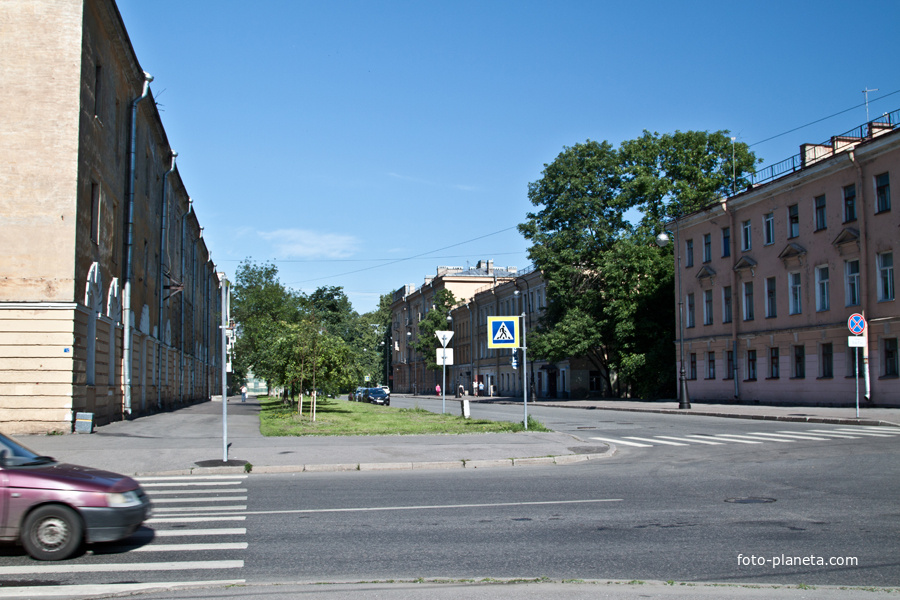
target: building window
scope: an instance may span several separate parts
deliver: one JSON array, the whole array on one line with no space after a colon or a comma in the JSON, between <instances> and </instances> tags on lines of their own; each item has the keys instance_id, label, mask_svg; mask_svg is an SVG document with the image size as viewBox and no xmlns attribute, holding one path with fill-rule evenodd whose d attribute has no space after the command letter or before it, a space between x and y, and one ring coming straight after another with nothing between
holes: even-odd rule
<instances>
[{"instance_id":1,"label":"building window","mask_svg":"<svg viewBox=\"0 0 900 600\"><path fill-rule=\"evenodd\" d=\"M856 210L856 196L855 185L850 185L843 188L844 208L844 223L849 222L856 221L857 217Z\"/></svg>"},{"instance_id":2,"label":"building window","mask_svg":"<svg viewBox=\"0 0 900 600\"><path fill-rule=\"evenodd\" d=\"M860 283L859 260L853 260L849 261L845 261L845 288L846 306L855 306L860 304Z\"/></svg>"},{"instance_id":3,"label":"building window","mask_svg":"<svg viewBox=\"0 0 900 600\"><path fill-rule=\"evenodd\" d=\"M95 182L91 182L91 239L95 245L98 245L100 240L101 202L100 186Z\"/></svg>"},{"instance_id":4,"label":"building window","mask_svg":"<svg viewBox=\"0 0 900 600\"><path fill-rule=\"evenodd\" d=\"M704 325L711 325L713 322L713 294L712 290L704 290Z\"/></svg>"},{"instance_id":5,"label":"building window","mask_svg":"<svg viewBox=\"0 0 900 600\"><path fill-rule=\"evenodd\" d=\"M796 204L788 207L788 238L795 238L799 236L799 208Z\"/></svg>"},{"instance_id":6,"label":"building window","mask_svg":"<svg viewBox=\"0 0 900 600\"><path fill-rule=\"evenodd\" d=\"M801 302L802 298L801 293L801 274L797 272L788 273L790 292L790 305L789 314L801 314L802 310L802 306Z\"/></svg>"},{"instance_id":7,"label":"building window","mask_svg":"<svg viewBox=\"0 0 900 600\"><path fill-rule=\"evenodd\" d=\"M690 353L689 358L689 367L688 378L692 380L697 380L697 358L696 353Z\"/></svg>"},{"instance_id":8,"label":"building window","mask_svg":"<svg viewBox=\"0 0 900 600\"><path fill-rule=\"evenodd\" d=\"M875 177L876 189L876 212L879 213L889 211L891 207L890 198L889 173L884 173Z\"/></svg>"},{"instance_id":9,"label":"building window","mask_svg":"<svg viewBox=\"0 0 900 600\"><path fill-rule=\"evenodd\" d=\"M747 350L747 380L757 380L757 353L755 349L753 350Z\"/></svg>"},{"instance_id":10,"label":"building window","mask_svg":"<svg viewBox=\"0 0 900 600\"><path fill-rule=\"evenodd\" d=\"M884 368L883 377L897 377L900 372L900 365L898 365L898 338L885 338L883 341L883 358Z\"/></svg>"},{"instance_id":11,"label":"building window","mask_svg":"<svg viewBox=\"0 0 900 600\"><path fill-rule=\"evenodd\" d=\"M723 289L723 323L728 323L732 322L732 290L731 286L724 286Z\"/></svg>"},{"instance_id":12,"label":"building window","mask_svg":"<svg viewBox=\"0 0 900 600\"><path fill-rule=\"evenodd\" d=\"M754 319L753 287L753 282L745 282L743 285L743 317L745 321L750 321Z\"/></svg>"},{"instance_id":13,"label":"building window","mask_svg":"<svg viewBox=\"0 0 900 600\"><path fill-rule=\"evenodd\" d=\"M774 213L768 213L764 215L764 245L770 245L775 243L775 236Z\"/></svg>"},{"instance_id":14,"label":"building window","mask_svg":"<svg viewBox=\"0 0 900 600\"><path fill-rule=\"evenodd\" d=\"M689 238L686 242L686 256L685 267L693 267L694 263L694 253L693 240Z\"/></svg>"},{"instance_id":15,"label":"building window","mask_svg":"<svg viewBox=\"0 0 900 600\"><path fill-rule=\"evenodd\" d=\"M829 290L829 267L825 265L816 268L815 274L816 276L816 305L817 311L826 311L830 309Z\"/></svg>"},{"instance_id":16,"label":"building window","mask_svg":"<svg viewBox=\"0 0 900 600\"><path fill-rule=\"evenodd\" d=\"M769 378L774 379L778 379L780 376L779 360L780 360L779 354L779 350L776 346L772 348L769 348Z\"/></svg>"},{"instance_id":17,"label":"building window","mask_svg":"<svg viewBox=\"0 0 900 600\"><path fill-rule=\"evenodd\" d=\"M805 378L805 347L802 345L793 346L793 353L792 376L794 378Z\"/></svg>"},{"instance_id":18,"label":"building window","mask_svg":"<svg viewBox=\"0 0 900 600\"><path fill-rule=\"evenodd\" d=\"M826 207L826 198L824 194L815 198L814 202L815 204L815 220L816 230L822 230L827 228Z\"/></svg>"},{"instance_id":19,"label":"building window","mask_svg":"<svg viewBox=\"0 0 900 600\"><path fill-rule=\"evenodd\" d=\"M879 271L878 288L878 295L879 301L889 301L894 300L894 276L892 252L886 252L878 255L878 267Z\"/></svg>"},{"instance_id":20,"label":"building window","mask_svg":"<svg viewBox=\"0 0 900 600\"><path fill-rule=\"evenodd\" d=\"M707 352L707 379L715 379L716 375L715 360L715 352Z\"/></svg>"},{"instance_id":21,"label":"building window","mask_svg":"<svg viewBox=\"0 0 900 600\"><path fill-rule=\"evenodd\" d=\"M705 263L711 261L711 234L703 234L703 262Z\"/></svg>"},{"instance_id":22,"label":"building window","mask_svg":"<svg viewBox=\"0 0 900 600\"><path fill-rule=\"evenodd\" d=\"M725 379L733 379L735 376L734 352L729 350L730 351L726 351L726 375Z\"/></svg>"},{"instance_id":23,"label":"building window","mask_svg":"<svg viewBox=\"0 0 900 600\"><path fill-rule=\"evenodd\" d=\"M94 96L94 116L99 119L101 118L102 96L102 76L103 72L102 65L96 64L95 69Z\"/></svg>"},{"instance_id":24,"label":"building window","mask_svg":"<svg viewBox=\"0 0 900 600\"><path fill-rule=\"evenodd\" d=\"M776 277L770 277L766 279L765 287L766 285L766 318L773 318L777 316Z\"/></svg>"},{"instance_id":25,"label":"building window","mask_svg":"<svg viewBox=\"0 0 900 600\"><path fill-rule=\"evenodd\" d=\"M823 343L820 347L820 353L819 357L820 367L820 378L833 378L833 343Z\"/></svg>"},{"instance_id":26,"label":"building window","mask_svg":"<svg viewBox=\"0 0 900 600\"><path fill-rule=\"evenodd\" d=\"M687 294L686 303L686 327L691 328L695 327L695 298L693 293Z\"/></svg>"},{"instance_id":27,"label":"building window","mask_svg":"<svg viewBox=\"0 0 900 600\"><path fill-rule=\"evenodd\" d=\"M726 227L722 229L722 257L726 257L730 256L730 227Z\"/></svg>"},{"instance_id":28,"label":"building window","mask_svg":"<svg viewBox=\"0 0 900 600\"><path fill-rule=\"evenodd\" d=\"M752 229L750 220L742 222L742 236L741 240L742 246L742 251L747 251L751 250L752 244L751 239L751 235Z\"/></svg>"}]
</instances>

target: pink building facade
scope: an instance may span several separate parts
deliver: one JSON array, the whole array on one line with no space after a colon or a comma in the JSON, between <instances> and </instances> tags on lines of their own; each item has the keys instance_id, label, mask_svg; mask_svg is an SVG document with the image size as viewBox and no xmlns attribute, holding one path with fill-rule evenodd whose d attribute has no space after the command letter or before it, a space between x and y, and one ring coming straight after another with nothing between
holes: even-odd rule
<instances>
[{"instance_id":1,"label":"pink building facade","mask_svg":"<svg viewBox=\"0 0 900 600\"><path fill-rule=\"evenodd\" d=\"M669 224L676 236L677 268L681 281L685 371L692 400L824 405L854 404L858 388L861 406L900 405L898 342L900 338L900 307L894 283L895 260L900 259L900 207L891 193L891 182L900 179L900 136L895 111L879 122L860 127L856 135L836 136L830 144L804 145L792 172L718 202ZM864 347L860 350L849 346L848 317L857 313L865 317Z\"/></svg>"}]
</instances>

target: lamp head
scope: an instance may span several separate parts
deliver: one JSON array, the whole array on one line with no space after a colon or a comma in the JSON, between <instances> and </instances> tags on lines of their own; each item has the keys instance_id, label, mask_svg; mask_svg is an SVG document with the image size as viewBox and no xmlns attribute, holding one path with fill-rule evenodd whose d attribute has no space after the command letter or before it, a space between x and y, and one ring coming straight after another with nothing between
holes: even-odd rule
<instances>
[{"instance_id":1,"label":"lamp head","mask_svg":"<svg viewBox=\"0 0 900 600\"><path fill-rule=\"evenodd\" d=\"M662 232L656 236L656 244L661 248L665 247L669 244L670 240L669 236L666 232Z\"/></svg>"}]
</instances>

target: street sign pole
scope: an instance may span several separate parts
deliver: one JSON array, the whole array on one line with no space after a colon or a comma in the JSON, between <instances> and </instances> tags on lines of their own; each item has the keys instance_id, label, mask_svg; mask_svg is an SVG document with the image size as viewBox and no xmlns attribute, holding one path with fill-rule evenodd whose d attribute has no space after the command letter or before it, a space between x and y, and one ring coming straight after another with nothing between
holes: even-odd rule
<instances>
[{"instance_id":1,"label":"street sign pole","mask_svg":"<svg viewBox=\"0 0 900 600\"><path fill-rule=\"evenodd\" d=\"M447 361L446 350L447 345L455 333L452 331L435 331L435 335L441 343L443 349L441 362L443 366L442 385L441 391L442 397L442 414L446 413L445 412L446 388L446 365Z\"/></svg>"},{"instance_id":2,"label":"street sign pole","mask_svg":"<svg viewBox=\"0 0 900 600\"><path fill-rule=\"evenodd\" d=\"M859 370L862 351L865 347L866 339L863 337L867 324L864 316L858 313L855 313L848 318L848 328L853 335L848 338L848 347L855 347L856 357L855 371L856 407L856 418L859 419Z\"/></svg>"},{"instance_id":3,"label":"street sign pole","mask_svg":"<svg viewBox=\"0 0 900 600\"><path fill-rule=\"evenodd\" d=\"M522 332L523 368L523 395L524 417L524 427L526 431L528 428L527 396L528 393L527 384L527 350L525 324L526 317L526 313L522 312L522 323L521 328Z\"/></svg>"}]
</instances>

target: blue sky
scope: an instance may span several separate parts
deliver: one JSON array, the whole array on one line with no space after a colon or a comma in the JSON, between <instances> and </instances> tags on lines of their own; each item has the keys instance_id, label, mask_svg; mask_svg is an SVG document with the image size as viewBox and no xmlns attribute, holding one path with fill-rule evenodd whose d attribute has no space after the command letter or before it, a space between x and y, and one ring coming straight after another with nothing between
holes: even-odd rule
<instances>
[{"instance_id":1,"label":"blue sky","mask_svg":"<svg viewBox=\"0 0 900 600\"><path fill-rule=\"evenodd\" d=\"M479 1L117 0L141 67L156 78L151 85L182 177L193 201L216 266L232 277L242 259L275 263L282 283L309 294L320 286L342 286L358 312L374 310L379 296L409 283L419 285L441 265L465 266L487 258L500 265L527 266L527 242L514 230L531 209L526 188L564 148L589 139L619 143L647 131L729 130L769 165L795 154L802 142L820 142L865 122L862 89L879 89L869 94L871 115L900 108L900 47L896 33L900 1L755 2Z\"/></svg>"}]
</instances>

